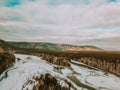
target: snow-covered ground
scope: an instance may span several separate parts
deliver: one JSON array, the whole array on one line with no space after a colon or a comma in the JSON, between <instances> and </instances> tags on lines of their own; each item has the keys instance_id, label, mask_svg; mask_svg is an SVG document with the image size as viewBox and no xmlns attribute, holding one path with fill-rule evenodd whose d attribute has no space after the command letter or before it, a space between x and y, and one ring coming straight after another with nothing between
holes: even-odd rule
<instances>
[{"instance_id":1,"label":"snow-covered ground","mask_svg":"<svg viewBox=\"0 0 120 90\"><path fill-rule=\"evenodd\" d=\"M79 90L86 90L86 89L82 87L77 85L75 82L70 80L71 79L67 77L69 76L73 76L82 83L88 86L95 88L97 90L120 90L120 78L114 75L110 74L107 74L106 76L105 72L103 72L99 70L93 70L86 67L81 66L71 63L71 68L72 66L73 70L66 68L65 67L61 69L61 73L56 71L55 71L54 67L58 65L54 65L44 60L43 60L39 57L35 56L25 55L15 54L16 57L20 59L21 60L16 60L14 66L8 69L1 75L0 76L0 90L22 90L22 89L24 85L24 90L32 90L33 86L37 83L33 78L33 77L37 77L41 75L42 74L49 73L54 76L56 77L60 84L60 85L64 86L68 87L67 86L63 80L60 79L62 78L67 79L69 81ZM29 79L33 81L33 83L27 83ZM6 74L7 71L7 77L3 78ZM80 63L78 62L73 62L78 64ZM2 78L4 79L1 79Z\"/></svg>"}]
</instances>

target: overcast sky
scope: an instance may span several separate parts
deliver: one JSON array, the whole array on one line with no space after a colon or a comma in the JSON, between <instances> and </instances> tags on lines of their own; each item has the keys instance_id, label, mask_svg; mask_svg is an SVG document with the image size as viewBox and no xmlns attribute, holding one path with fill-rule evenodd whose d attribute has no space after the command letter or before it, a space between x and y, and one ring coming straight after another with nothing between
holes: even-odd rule
<instances>
[{"instance_id":1,"label":"overcast sky","mask_svg":"<svg viewBox=\"0 0 120 90\"><path fill-rule=\"evenodd\" d=\"M89 45L93 45L98 46L103 48L118 49L120 50L120 0L0 0L0 38L5 40L16 41L30 41L45 42L64 43L82 45L86 44Z\"/></svg>"}]
</instances>

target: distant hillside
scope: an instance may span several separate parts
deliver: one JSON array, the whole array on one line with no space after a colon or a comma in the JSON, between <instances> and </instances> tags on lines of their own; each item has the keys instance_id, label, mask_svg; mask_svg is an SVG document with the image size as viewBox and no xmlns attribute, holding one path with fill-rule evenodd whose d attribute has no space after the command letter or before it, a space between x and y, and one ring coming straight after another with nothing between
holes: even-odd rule
<instances>
[{"instance_id":1,"label":"distant hillside","mask_svg":"<svg viewBox=\"0 0 120 90\"><path fill-rule=\"evenodd\" d=\"M70 45L62 44L61 46L63 49L63 51L98 51L103 49L93 46L80 46Z\"/></svg>"},{"instance_id":2,"label":"distant hillside","mask_svg":"<svg viewBox=\"0 0 120 90\"><path fill-rule=\"evenodd\" d=\"M63 44L57 44L51 43L37 42L38 43L34 42L9 42L2 40L0 40L0 48L1 48L6 51L11 50L17 51L18 50L29 50L27 49L36 50L46 50L61 51L80 51L84 50L87 51L85 50L94 51L103 50L99 48L94 46L78 46Z\"/></svg>"},{"instance_id":3,"label":"distant hillside","mask_svg":"<svg viewBox=\"0 0 120 90\"><path fill-rule=\"evenodd\" d=\"M29 42L8 42L10 45L22 48L27 49L33 49L46 50L55 50L60 51L64 49L58 44L49 43L45 43L39 42L41 43Z\"/></svg>"},{"instance_id":4,"label":"distant hillside","mask_svg":"<svg viewBox=\"0 0 120 90\"><path fill-rule=\"evenodd\" d=\"M3 52L3 50L7 51L11 49L11 50L15 49L15 47L9 44L5 41L4 40L0 40L0 47Z\"/></svg>"},{"instance_id":5,"label":"distant hillside","mask_svg":"<svg viewBox=\"0 0 120 90\"><path fill-rule=\"evenodd\" d=\"M51 43L37 42L39 43L33 42L8 42L10 45L22 48L29 49L33 49L48 50L63 51L78 51L85 50L94 51L103 50L99 48L94 46L78 46L63 44L57 44Z\"/></svg>"},{"instance_id":6,"label":"distant hillside","mask_svg":"<svg viewBox=\"0 0 120 90\"><path fill-rule=\"evenodd\" d=\"M21 47L17 47L13 45L12 45L5 41L4 40L0 40L0 52L9 51L7 52L20 51L25 49L19 48Z\"/></svg>"}]
</instances>

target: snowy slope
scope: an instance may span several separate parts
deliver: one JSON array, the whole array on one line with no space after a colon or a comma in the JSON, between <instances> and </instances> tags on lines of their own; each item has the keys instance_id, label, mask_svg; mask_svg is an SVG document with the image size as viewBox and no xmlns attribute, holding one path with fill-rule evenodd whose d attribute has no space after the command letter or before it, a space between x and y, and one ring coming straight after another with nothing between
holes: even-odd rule
<instances>
[{"instance_id":1,"label":"snowy slope","mask_svg":"<svg viewBox=\"0 0 120 90\"><path fill-rule=\"evenodd\" d=\"M56 71L54 67L60 67L56 65L54 65L43 60L39 57L27 55L23 55L18 54L14 55L18 58L19 58L15 63L13 67L5 71L0 77L0 90L22 90L23 87L25 88L23 90L32 90L34 85L35 85L38 83L32 78L40 76L42 74L49 73L54 76L56 77L60 84L60 85L68 87L67 86L67 84L61 79L63 78L67 80L73 84L73 86L77 88L77 90L85 90L89 89L89 87L92 87L97 90L120 90L120 78L116 76L110 74L106 75L104 72L97 70L92 70L86 67L85 67L71 63L71 68L72 66L73 70L69 69L64 67L65 68L60 69L60 72ZM77 82L83 83L81 84L77 84L71 77L79 81ZM33 83L27 83L30 79ZM7 77L4 77L6 74L7 71ZM75 61L73 62L79 64L79 62L75 62ZM85 88L84 85L89 86Z\"/></svg>"}]
</instances>

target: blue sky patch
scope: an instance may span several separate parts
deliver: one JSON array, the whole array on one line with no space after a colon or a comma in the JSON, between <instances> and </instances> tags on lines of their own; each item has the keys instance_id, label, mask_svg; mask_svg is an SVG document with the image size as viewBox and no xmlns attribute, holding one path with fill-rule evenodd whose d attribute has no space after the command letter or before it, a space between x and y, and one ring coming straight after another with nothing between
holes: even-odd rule
<instances>
[{"instance_id":1,"label":"blue sky patch","mask_svg":"<svg viewBox=\"0 0 120 90\"><path fill-rule=\"evenodd\" d=\"M90 0L51 0L47 3L50 5L55 5L68 4L76 5L77 4L89 4L90 2Z\"/></svg>"},{"instance_id":2,"label":"blue sky patch","mask_svg":"<svg viewBox=\"0 0 120 90\"><path fill-rule=\"evenodd\" d=\"M117 2L119 0L108 0L108 2Z\"/></svg>"},{"instance_id":3,"label":"blue sky patch","mask_svg":"<svg viewBox=\"0 0 120 90\"><path fill-rule=\"evenodd\" d=\"M6 4L7 7L13 7L20 4L20 0L8 0Z\"/></svg>"}]
</instances>

